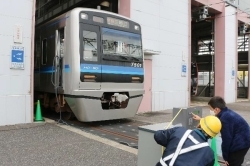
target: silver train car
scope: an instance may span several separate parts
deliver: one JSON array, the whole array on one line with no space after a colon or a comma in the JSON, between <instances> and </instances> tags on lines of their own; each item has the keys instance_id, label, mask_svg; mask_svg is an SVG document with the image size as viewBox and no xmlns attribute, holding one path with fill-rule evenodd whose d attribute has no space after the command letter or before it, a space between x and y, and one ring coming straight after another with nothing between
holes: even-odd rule
<instances>
[{"instance_id":1,"label":"silver train car","mask_svg":"<svg viewBox=\"0 0 250 166\"><path fill-rule=\"evenodd\" d=\"M86 8L75 8L56 18L36 27L35 38L35 53L34 86L35 100L40 99L42 106L62 113L64 117L68 119L73 115L80 121L85 122L108 120L134 117L140 105L144 92L144 62L142 42L141 26L137 23L127 18L114 13L98 10Z\"/></svg>"}]
</instances>

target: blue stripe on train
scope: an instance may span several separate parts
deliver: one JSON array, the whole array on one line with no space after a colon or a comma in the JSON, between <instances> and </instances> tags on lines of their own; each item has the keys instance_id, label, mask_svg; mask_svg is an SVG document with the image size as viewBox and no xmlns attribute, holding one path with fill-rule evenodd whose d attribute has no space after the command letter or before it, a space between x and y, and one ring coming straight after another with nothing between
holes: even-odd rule
<instances>
[{"instance_id":1,"label":"blue stripe on train","mask_svg":"<svg viewBox=\"0 0 250 166\"><path fill-rule=\"evenodd\" d=\"M120 66L103 65L89 64L81 64L81 72L97 73L114 74L121 74L138 75L143 75L144 73L144 72L143 68L128 67Z\"/></svg>"},{"instance_id":2,"label":"blue stripe on train","mask_svg":"<svg viewBox=\"0 0 250 166\"><path fill-rule=\"evenodd\" d=\"M42 67L39 69L35 69L34 72L37 73L51 73L55 72L55 70L53 66L49 66L51 67Z\"/></svg>"},{"instance_id":3,"label":"blue stripe on train","mask_svg":"<svg viewBox=\"0 0 250 166\"><path fill-rule=\"evenodd\" d=\"M128 67L120 66L103 65L93 64L81 64L80 67L81 72L96 73L113 74L121 74L138 75L144 75L144 71L143 68ZM35 69L35 73L51 73L55 72L54 67L52 66L48 67L41 67L39 71L39 69ZM64 72L70 72L70 67L67 63L64 67Z\"/></svg>"},{"instance_id":4,"label":"blue stripe on train","mask_svg":"<svg viewBox=\"0 0 250 166\"><path fill-rule=\"evenodd\" d=\"M66 73L70 72L70 67L67 63L64 67L64 72L68 72Z\"/></svg>"}]
</instances>

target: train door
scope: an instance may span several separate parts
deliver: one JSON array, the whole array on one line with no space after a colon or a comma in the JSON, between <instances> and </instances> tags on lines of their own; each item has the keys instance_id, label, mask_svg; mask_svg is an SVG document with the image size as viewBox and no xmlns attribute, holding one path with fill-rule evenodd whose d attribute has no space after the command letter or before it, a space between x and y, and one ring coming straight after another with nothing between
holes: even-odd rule
<instances>
[{"instance_id":1,"label":"train door","mask_svg":"<svg viewBox=\"0 0 250 166\"><path fill-rule=\"evenodd\" d=\"M53 61L53 65L55 65L54 67L56 68L55 73L55 82L54 82L57 87L62 87L63 85L63 60L64 52L63 54L64 46L64 28L62 28L57 30L56 29L55 40L55 55L56 55Z\"/></svg>"},{"instance_id":2,"label":"train door","mask_svg":"<svg viewBox=\"0 0 250 166\"><path fill-rule=\"evenodd\" d=\"M80 85L79 89L101 89L101 65L100 60L101 62L100 55L100 28L97 26L86 24L81 23L80 28L81 28L80 33L80 57L81 55L80 62Z\"/></svg>"}]
</instances>

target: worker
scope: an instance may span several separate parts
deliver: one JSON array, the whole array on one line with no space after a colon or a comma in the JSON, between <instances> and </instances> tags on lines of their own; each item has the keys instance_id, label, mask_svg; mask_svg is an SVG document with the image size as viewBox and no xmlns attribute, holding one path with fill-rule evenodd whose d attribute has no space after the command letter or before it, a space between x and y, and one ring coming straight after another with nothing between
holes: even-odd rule
<instances>
[{"instance_id":1,"label":"worker","mask_svg":"<svg viewBox=\"0 0 250 166\"><path fill-rule=\"evenodd\" d=\"M221 134L222 144L221 146L223 159L225 160L225 164L231 166L241 166L241 165L244 161L245 156L247 153L250 147L250 128L248 123L240 115L226 107L226 104L223 98L218 96L214 96L216 97L213 97L209 100L208 105L210 110L210 114L214 115L220 119L222 124ZM197 115L193 115L194 120L200 120L201 118Z\"/></svg>"},{"instance_id":2,"label":"worker","mask_svg":"<svg viewBox=\"0 0 250 166\"><path fill-rule=\"evenodd\" d=\"M162 158L160 160L156 165L157 166L213 166L215 161L214 154L213 150L210 147L207 141L216 136L220 132L221 128L221 124L220 120L216 117L211 115L204 118L201 118L200 123L195 130L190 130L183 127L174 127L170 129L155 131L154 138L157 143L165 147Z\"/></svg>"}]
</instances>

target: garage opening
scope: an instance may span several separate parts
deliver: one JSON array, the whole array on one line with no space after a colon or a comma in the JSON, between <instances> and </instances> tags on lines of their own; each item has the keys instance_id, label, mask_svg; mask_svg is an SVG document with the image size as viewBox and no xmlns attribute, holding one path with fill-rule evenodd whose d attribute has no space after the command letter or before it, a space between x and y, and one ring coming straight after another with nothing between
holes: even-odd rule
<instances>
[{"instance_id":1,"label":"garage opening","mask_svg":"<svg viewBox=\"0 0 250 166\"><path fill-rule=\"evenodd\" d=\"M65 119L70 119L75 117L70 108L73 103L68 99L67 103L65 103L67 97L60 94L64 93L62 88L58 88L56 91L56 94L47 93L46 90L37 91L37 87L41 87L41 84L45 84L48 85L52 83L54 85L62 86L62 71L54 72L59 69L64 68L65 72L68 72L70 69L69 65L63 64L62 59L57 57L63 57L64 53L63 50L65 38L64 34L68 29L60 26L66 20L60 20L52 21L55 19L65 13L73 9L80 7L91 9L97 9L102 11L106 11L114 13L118 13L118 0L40 0L36 1L35 28L35 41L34 74L34 102L35 104L39 98L42 109L45 114L53 114L57 113L56 116L58 116L58 113L62 113L62 117ZM85 39L86 44L85 45L89 47L88 55L92 55L92 60L96 59L97 53L95 48L99 41L97 42L100 38L98 37L99 29L97 31L97 26L89 25L90 26L85 25L83 31L83 35L87 34ZM84 76L84 80L86 85L90 82L94 80L93 75L89 74ZM93 17L95 22L101 24L103 20L102 15L98 14ZM127 103L126 99L127 95L120 94L117 96L122 98L122 106ZM81 15L81 19L87 19L91 16L91 12L87 13L89 14L83 13ZM55 57L48 56L53 51L55 51L51 49L52 46L57 48L55 53ZM110 18L110 25L119 19ZM124 21L123 24L115 25L113 26L121 26L125 27L127 22ZM41 29L41 24L47 26L47 30L45 32L43 27ZM52 60L54 65L47 66ZM47 73L40 76L36 72L43 73ZM54 26L58 26L58 30L55 30ZM56 88L55 86L50 88ZM91 87L94 89L97 87Z\"/></svg>"}]
</instances>

